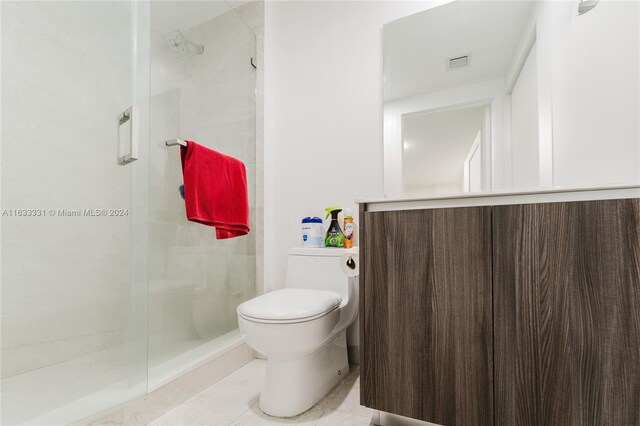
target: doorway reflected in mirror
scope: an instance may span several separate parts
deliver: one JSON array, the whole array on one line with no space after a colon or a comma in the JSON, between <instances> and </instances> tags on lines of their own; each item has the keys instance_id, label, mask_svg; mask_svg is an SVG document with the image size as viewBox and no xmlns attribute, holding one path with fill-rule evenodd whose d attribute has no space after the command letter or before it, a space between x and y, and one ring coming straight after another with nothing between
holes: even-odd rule
<instances>
[{"instance_id":1,"label":"doorway reflected in mirror","mask_svg":"<svg viewBox=\"0 0 640 426\"><path fill-rule=\"evenodd\" d=\"M387 197L413 197L465 192L534 191L551 187L589 188L599 186L640 184L640 18L640 2L604 1L586 15L579 15L578 2L521 1L454 1L390 22L383 27L384 148L384 192ZM485 107L485 118L479 140L474 144L476 134L462 115L470 115L469 107Z\"/></svg>"},{"instance_id":2,"label":"doorway reflected in mirror","mask_svg":"<svg viewBox=\"0 0 640 426\"><path fill-rule=\"evenodd\" d=\"M434 111L423 111L404 115L402 119L403 157L403 190L409 196L427 193L436 194L467 192L478 192L482 190L483 151L484 139L489 133L490 105L477 105Z\"/></svg>"}]
</instances>

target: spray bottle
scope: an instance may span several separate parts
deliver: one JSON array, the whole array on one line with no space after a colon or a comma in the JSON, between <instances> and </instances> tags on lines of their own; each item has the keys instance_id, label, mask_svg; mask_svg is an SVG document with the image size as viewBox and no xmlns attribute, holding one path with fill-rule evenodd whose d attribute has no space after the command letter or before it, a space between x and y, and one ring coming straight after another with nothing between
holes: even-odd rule
<instances>
[{"instance_id":1,"label":"spray bottle","mask_svg":"<svg viewBox=\"0 0 640 426\"><path fill-rule=\"evenodd\" d=\"M325 247L343 247L345 238L343 233L340 227L338 219L338 214L343 210L339 207L334 207L336 206L324 208L327 213L325 220L331 214L331 222L325 236Z\"/></svg>"},{"instance_id":2,"label":"spray bottle","mask_svg":"<svg viewBox=\"0 0 640 426\"><path fill-rule=\"evenodd\" d=\"M345 236L344 245L347 249L353 247L353 243L354 223L353 216L350 209L344 209L344 234Z\"/></svg>"}]
</instances>

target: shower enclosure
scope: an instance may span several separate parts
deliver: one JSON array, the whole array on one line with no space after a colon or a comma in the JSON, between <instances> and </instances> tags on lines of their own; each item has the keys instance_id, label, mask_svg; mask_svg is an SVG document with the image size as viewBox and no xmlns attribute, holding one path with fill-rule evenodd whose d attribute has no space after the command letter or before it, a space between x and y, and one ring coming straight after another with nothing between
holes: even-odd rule
<instances>
[{"instance_id":1,"label":"shower enclosure","mask_svg":"<svg viewBox=\"0 0 640 426\"><path fill-rule=\"evenodd\" d=\"M151 108L149 283L149 384L152 389L181 374L184 365L196 362L238 341L236 306L255 295L255 240L254 232L245 237L219 241L215 239L214 230L185 220L184 206L177 187L183 182L178 147L167 147L163 141L173 139L189 139L242 160L247 167L251 223L255 223L255 131L256 127L255 100L256 71L252 65L256 46L255 35L225 2L151 2Z\"/></svg>"},{"instance_id":2,"label":"shower enclosure","mask_svg":"<svg viewBox=\"0 0 640 426\"><path fill-rule=\"evenodd\" d=\"M178 147L165 147L165 139L191 139L243 161L247 166L252 224L255 220L255 67L255 35L226 2L45 1L41 2L3 1L1 6L1 230L0 344L1 356L1 424L65 424L84 420L149 392L239 343L235 307L255 293L255 234L230 240L216 240L214 229L187 221L179 189L182 179ZM118 152L125 139L125 145L137 143L137 160L119 165ZM123 111L137 111L123 120Z\"/></svg>"}]
</instances>

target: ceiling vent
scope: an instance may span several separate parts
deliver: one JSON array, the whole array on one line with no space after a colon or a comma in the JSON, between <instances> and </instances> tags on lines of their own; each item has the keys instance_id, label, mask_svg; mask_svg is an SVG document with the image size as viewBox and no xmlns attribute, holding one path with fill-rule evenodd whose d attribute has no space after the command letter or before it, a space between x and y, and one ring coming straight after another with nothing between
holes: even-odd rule
<instances>
[{"instance_id":1,"label":"ceiling vent","mask_svg":"<svg viewBox=\"0 0 640 426\"><path fill-rule=\"evenodd\" d=\"M447 70L453 70L468 67L470 63L470 55L463 55L465 56L460 56L452 58L447 59Z\"/></svg>"}]
</instances>

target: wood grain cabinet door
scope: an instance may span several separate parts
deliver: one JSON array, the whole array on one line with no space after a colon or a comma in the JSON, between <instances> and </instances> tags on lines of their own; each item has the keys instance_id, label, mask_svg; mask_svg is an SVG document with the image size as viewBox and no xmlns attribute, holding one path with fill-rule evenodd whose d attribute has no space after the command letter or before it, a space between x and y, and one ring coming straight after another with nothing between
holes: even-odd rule
<instances>
[{"instance_id":1,"label":"wood grain cabinet door","mask_svg":"<svg viewBox=\"0 0 640 426\"><path fill-rule=\"evenodd\" d=\"M361 403L369 407L446 426L474 426L493 425L493 391L491 241L491 207L486 207L362 213L361 254L363 264L361 270Z\"/></svg>"},{"instance_id":2,"label":"wood grain cabinet door","mask_svg":"<svg viewBox=\"0 0 640 426\"><path fill-rule=\"evenodd\" d=\"M495 346L495 400L496 426L640 426L640 200L609 200L580 202L501 206L493 207Z\"/></svg>"}]
</instances>

